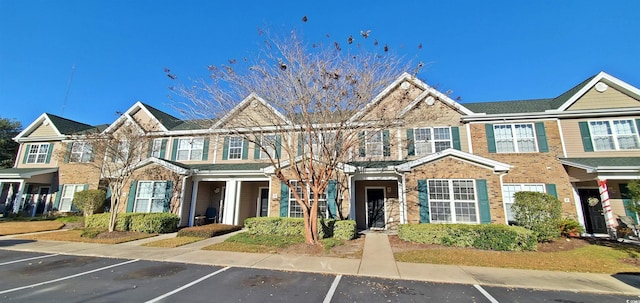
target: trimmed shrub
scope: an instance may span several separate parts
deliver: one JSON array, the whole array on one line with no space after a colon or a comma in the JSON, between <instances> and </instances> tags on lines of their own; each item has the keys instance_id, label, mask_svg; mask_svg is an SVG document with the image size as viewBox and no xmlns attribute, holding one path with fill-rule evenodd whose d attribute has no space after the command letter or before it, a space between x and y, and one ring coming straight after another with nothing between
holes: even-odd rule
<instances>
[{"instance_id":1,"label":"trimmed shrub","mask_svg":"<svg viewBox=\"0 0 640 303\"><path fill-rule=\"evenodd\" d=\"M104 190L93 189L95 190L86 190L74 193L73 202L77 209L83 212L84 216L90 216L95 212L103 208L104 202L106 198L106 194Z\"/></svg>"},{"instance_id":2,"label":"trimmed shrub","mask_svg":"<svg viewBox=\"0 0 640 303\"><path fill-rule=\"evenodd\" d=\"M177 232L177 237L191 237L208 238L229 233L242 229L241 226L221 224L208 224L208 225L189 227L181 229Z\"/></svg>"},{"instance_id":3,"label":"trimmed shrub","mask_svg":"<svg viewBox=\"0 0 640 303\"><path fill-rule=\"evenodd\" d=\"M467 247L489 250L514 251L533 250L537 250L537 240L533 233L529 230L519 227L495 224L472 225L460 224L399 224L398 236L402 240L412 242L427 244L436 244L448 246Z\"/></svg>"},{"instance_id":4,"label":"trimmed shrub","mask_svg":"<svg viewBox=\"0 0 640 303\"><path fill-rule=\"evenodd\" d=\"M524 191L514 193L515 202L512 207L516 224L534 232L539 242L551 241L560 236L559 226L562 215L562 203L555 197L545 193L531 192Z\"/></svg>"},{"instance_id":5,"label":"trimmed shrub","mask_svg":"<svg viewBox=\"0 0 640 303\"><path fill-rule=\"evenodd\" d=\"M333 238L341 240L350 240L355 238L357 232L355 220L338 220L334 222L333 233Z\"/></svg>"},{"instance_id":6,"label":"trimmed shrub","mask_svg":"<svg viewBox=\"0 0 640 303\"><path fill-rule=\"evenodd\" d=\"M177 226L180 220L177 215L169 213L142 213L129 217L131 218L130 223L129 230L132 231L150 233L168 233L177 231Z\"/></svg>"},{"instance_id":7,"label":"trimmed shrub","mask_svg":"<svg viewBox=\"0 0 640 303\"><path fill-rule=\"evenodd\" d=\"M152 233L167 233L177 230L177 226L179 219L176 214L164 213L121 213L117 215L115 231L132 231ZM95 214L86 218L84 227L91 228L107 229L110 218L110 213L104 213L102 214Z\"/></svg>"},{"instance_id":8,"label":"trimmed shrub","mask_svg":"<svg viewBox=\"0 0 640 303\"><path fill-rule=\"evenodd\" d=\"M302 218L263 217L253 217L245 220L245 227L250 234L263 234L287 236L295 236L299 235L304 236L304 222ZM318 233L320 239L325 238L336 237L337 232L340 239L349 240L355 238L355 221L349 220L318 219ZM341 223L343 222L353 222L351 223Z\"/></svg>"}]
</instances>

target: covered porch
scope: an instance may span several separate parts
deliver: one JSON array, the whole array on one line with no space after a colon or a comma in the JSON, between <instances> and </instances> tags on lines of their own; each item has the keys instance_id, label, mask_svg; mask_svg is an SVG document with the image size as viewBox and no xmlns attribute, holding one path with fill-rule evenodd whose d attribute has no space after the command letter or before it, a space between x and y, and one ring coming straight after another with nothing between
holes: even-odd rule
<instances>
[{"instance_id":1,"label":"covered porch","mask_svg":"<svg viewBox=\"0 0 640 303\"><path fill-rule=\"evenodd\" d=\"M34 216L43 214L53 209L53 198L58 186L57 168L10 168L0 170L0 214L4 216L10 213L17 214L19 213L25 216Z\"/></svg>"}]
</instances>

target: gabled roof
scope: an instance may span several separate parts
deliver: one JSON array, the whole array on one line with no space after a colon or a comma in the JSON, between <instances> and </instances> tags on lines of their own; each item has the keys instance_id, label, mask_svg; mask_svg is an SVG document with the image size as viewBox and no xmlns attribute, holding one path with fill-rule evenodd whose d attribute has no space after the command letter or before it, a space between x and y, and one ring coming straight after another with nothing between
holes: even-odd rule
<instances>
[{"instance_id":1,"label":"gabled roof","mask_svg":"<svg viewBox=\"0 0 640 303\"><path fill-rule=\"evenodd\" d=\"M453 157L461 160L492 169L496 172L508 172L512 166L504 163L472 154L449 148L443 151L426 156L422 158L401 164L395 167L400 171L409 172L415 167L429 163L447 157Z\"/></svg>"},{"instance_id":2,"label":"gabled roof","mask_svg":"<svg viewBox=\"0 0 640 303\"><path fill-rule=\"evenodd\" d=\"M358 111L351 117L350 122L355 122L366 114L401 84L405 81L409 82L425 91L408 105L402 112L406 112L409 107L414 107L419 102L423 100L427 95L431 95L435 97L439 100L464 114L470 114L474 113L462 105L423 82L416 77L405 72L382 91L370 102L363 108Z\"/></svg>"},{"instance_id":3,"label":"gabled roof","mask_svg":"<svg viewBox=\"0 0 640 303\"><path fill-rule=\"evenodd\" d=\"M599 82L603 82L616 88L632 96L636 99L640 99L640 89L637 88L623 81L604 72L601 72L596 75L584 81L558 97L553 101L553 105L556 106L558 111L564 111L572 105Z\"/></svg>"},{"instance_id":4,"label":"gabled roof","mask_svg":"<svg viewBox=\"0 0 640 303\"><path fill-rule=\"evenodd\" d=\"M220 119L216 121L216 123L210 128L212 129L221 128L219 127L228 121L235 115L247 106L253 101L255 100L261 103L261 104L269 109L286 124L293 124L286 117L275 108L269 104L262 98L255 93L252 93L248 96Z\"/></svg>"},{"instance_id":5,"label":"gabled roof","mask_svg":"<svg viewBox=\"0 0 640 303\"><path fill-rule=\"evenodd\" d=\"M562 164L578 168L584 169L589 173L616 172L636 172L640 171L640 157L595 157L593 158L561 158L560 161Z\"/></svg>"},{"instance_id":6,"label":"gabled roof","mask_svg":"<svg viewBox=\"0 0 640 303\"><path fill-rule=\"evenodd\" d=\"M51 114L47 113L43 113L13 139L18 139L23 137L29 134L38 128L42 124L47 124L51 125L57 136L61 137L65 135L70 135L79 132L85 131L94 128L93 126L83 123L64 118Z\"/></svg>"},{"instance_id":7,"label":"gabled roof","mask_svg":"<svg viewBox=\"0 0 640 303\"><path fill-rule=\"evenodd\" d=\"M103 131L108 132L112 131L126 121L134 122L132 114L138 110L141 110L145 112L160 125L163 131L167 131L180 125L185 122L175 117L150 106L139 101L133 105ZM142 129L142 127L136 123L136 125Z\"/></svg>"},{"instance_id":8,"label":"gabled roof","mask_svg":"<svg viewBox=\"0 0 640 303\"><path fill-rule=\"evenodd\" d=\"M598 76L599 75L594 75L584 80L584 81L573 87L559 96L553 99L550 104L552 107L552 109L557 109L570 99L578 92L588 86L588 85L594 78Z\"/></svg>"},{"instance_id":9,"label":"gabled roof","mask_svg":"<svg viewBox=\"0 0 640 303\"><path fill-rule=\"evenodd\" d=\"M469 103L465 103L464 106L476 113L496 114L542 112L553 108L551 104L554 99L533 99L531 100L519 100L507 101L487 102Z\"/></svg>"},{"instance_id":10,"label":"gabled roof","mask_svg":"<svg viewBox=\"0 0 640 303\"><path fill-rule=\"evenodd\" d=\"M140 102L149 112L153 116L167 129L173 129L178 126L184 123L184 121L169 114L159 110L145 103Z\"/></svg>"}]
</instances>

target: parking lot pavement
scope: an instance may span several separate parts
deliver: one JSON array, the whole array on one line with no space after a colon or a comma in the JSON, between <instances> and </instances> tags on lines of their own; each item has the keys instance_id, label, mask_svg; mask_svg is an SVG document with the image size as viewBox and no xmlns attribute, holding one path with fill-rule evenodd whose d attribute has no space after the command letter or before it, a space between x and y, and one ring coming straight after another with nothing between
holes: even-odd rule
<instances>
[{"instance_id":1,"label":"parking lot pavement","mask_svg":"<svg viewBox=\"0 0 640 303\"><path fill-rule=\"evenodd\" d=\"M472 302L537 302L544 301L567 302L631 302L639 298L626 296L491 287L475 285L387 279L370 277L283 271L252 268L226 267L182 263L66 255L0 250L0 301L27 302L247 302Z\"/></svg>"}]
</instances>

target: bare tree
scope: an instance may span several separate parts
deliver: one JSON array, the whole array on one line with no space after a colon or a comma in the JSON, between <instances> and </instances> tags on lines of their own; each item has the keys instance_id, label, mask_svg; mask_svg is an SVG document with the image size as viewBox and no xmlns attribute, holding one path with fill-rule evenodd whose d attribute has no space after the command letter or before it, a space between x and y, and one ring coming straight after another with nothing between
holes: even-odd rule
<instances>
[{"instance_id":1,"label":"bare tree","mask_svg":"<svg viewBox=\"0 0 640 303\"><path fill-rule=\"evenodd\" d=\"M351 35L343 49L338 41L308 45L293 30L289 36L278 37L262 31L265 40L255 58L238 60L232 59L229 63L218 66L209 66L210 79L198 81L194 84L178 85L172 88L183 101L176 101L175 106L188 117L209 122L207 126L224 135L240 138L257 146L263 155L274 167L274 176L289 187L296 189L292 193L303 212L306 240L310 244L317 243L318 200L326 191L330 180L339 178L344 164L352 160L363 148L362 143L365 138L382 137L380 132L396 122L397 109L389 108L366 107L374 97L410 67L401 57L390 52L387 46L379 47L377 41L366 44L370 31L362 32L360 42ZM175 75L169 74L170 78L177 79Z\"/></svg>"}]
</instances>

